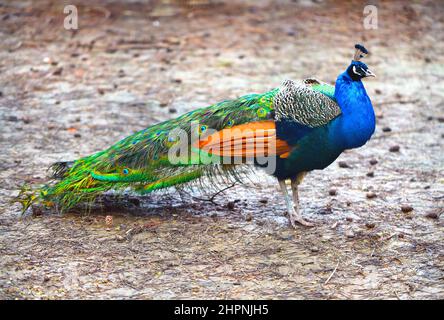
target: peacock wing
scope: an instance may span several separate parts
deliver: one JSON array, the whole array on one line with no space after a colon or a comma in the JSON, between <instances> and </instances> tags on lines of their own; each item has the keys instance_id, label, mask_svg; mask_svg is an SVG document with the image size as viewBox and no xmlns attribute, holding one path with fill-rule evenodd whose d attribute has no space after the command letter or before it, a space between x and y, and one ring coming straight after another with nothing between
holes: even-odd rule
<instances>
[{"instance_id":1,"label":"peacock wing","mask_svg":"<svg viewBox=\"0 0 444 320\"><path fill-rule=\"evenodd\" d=\"M287 121L299 124L306 127L311 128L322 126L326 124L341 114L341 110L334 97L334 87L311 78L301 82L297 82L290 80L285 80L274 98L273 102L275 110L275 121Z\"/></svg>"}]
</instances>

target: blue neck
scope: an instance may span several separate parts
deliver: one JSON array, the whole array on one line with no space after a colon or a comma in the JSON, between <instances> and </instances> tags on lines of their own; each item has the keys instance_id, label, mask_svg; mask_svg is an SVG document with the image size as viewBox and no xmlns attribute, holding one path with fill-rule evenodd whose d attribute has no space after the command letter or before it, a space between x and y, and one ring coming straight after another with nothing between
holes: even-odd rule
<instances>
[{"instance_id":1,"label":"blue neck","mask_svg":"<svg viewBox=\"0 0 444 320\"><path fill-rule=\"evenodd\" d=\"M345 72L338 76L335 87L335 97L340 107L342 112L341 116L336 119L332 129L333 138L338 145L345 149L357 148L363 145L369 140L375 129L375 114L371 102L361 81L353 81L348 74Z\"/></svg>"}]
</instances>

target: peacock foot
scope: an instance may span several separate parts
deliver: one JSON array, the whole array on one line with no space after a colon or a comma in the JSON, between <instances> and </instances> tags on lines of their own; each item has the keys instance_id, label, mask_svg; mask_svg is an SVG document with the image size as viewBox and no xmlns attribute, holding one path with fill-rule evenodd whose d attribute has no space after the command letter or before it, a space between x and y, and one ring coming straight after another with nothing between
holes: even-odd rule
<instances>
[{"instance_id":1,"label":"peacock foot","mask_svg":"<svg viewBox=\"0 0 444 320\"><path fill-rule=\"evenodd\" d=\"M296 212L296 210L291 210L293 211L289 213L289 218L291 225L295 228L297 227L297 223L306 227L314 227L314 224L303 219L301 215Z\"/></svg>"}]
</instances>

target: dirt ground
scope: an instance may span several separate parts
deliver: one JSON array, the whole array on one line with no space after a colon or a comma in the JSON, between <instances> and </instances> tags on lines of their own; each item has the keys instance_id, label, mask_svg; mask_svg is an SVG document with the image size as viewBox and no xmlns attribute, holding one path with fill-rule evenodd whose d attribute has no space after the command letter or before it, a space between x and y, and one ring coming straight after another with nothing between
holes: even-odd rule
<instances>
[{"instance_id":1,"label":"dirt ground","mask_svg":"<svg viewBox=\"0 0 444 320\"><path fill-rule=\"evenodd\" d=\"M444 223L444 152L444 3L440 1L378 1L378 30L363 29L363 9L367 1L191 1L187 3L143 1L83 1L77 1L80 28L75 32L63 29L63 1L0 1L0 196L0 299L90 299L94 298L167 299L177 298L338 299L444 299ZM179 196L173 187L169 192L140 197L128 193L121 200L109 195L102 199L100 208L88 214L31 214L21 217L19 205L9 203L23 183L45 183L47 166L56 161L74 159L101 150L124 137L147 126L209 104L248 93L262 92L278 86L285 79L301 79L312 75L331 84L350 62L355 42L363 42L371 52L366 62L378 77L364 83L377 112L377 130L371 141L359 149L346 152L329 168L309 174L302 185L300 197L304 216L317 224L315 228L291 228L285 216L285 206L275 181L258 171L253 184L231 188L206 202L211 195L195 193ZM105 216L113 216L112 227L105 224Z\"/></svg>"}]
</instances>

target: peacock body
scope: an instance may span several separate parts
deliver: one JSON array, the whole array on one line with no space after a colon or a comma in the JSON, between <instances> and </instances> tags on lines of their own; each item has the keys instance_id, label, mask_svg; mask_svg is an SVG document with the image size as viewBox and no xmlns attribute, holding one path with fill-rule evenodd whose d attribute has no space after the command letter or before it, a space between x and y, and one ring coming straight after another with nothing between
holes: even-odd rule
<instances>
[{"instance_id":1,"label":"peacock body","mask_svg":"<svg viewBox=\"0 0 444 320\"><path fill-rule=\"evenodd\" d=\"M327 167L346 149L360 147L369 140L375 129L375 119L372 104L361 81L365 77L373 75L360 59L368 50L356 44L357 51L351 65L337 78L336 85L332 86L315 79L308 79L298 82L287 80L279 87L262 94L249 94L234 100L228 100L203 108L189 112L177 118L153 125L122 140L105 150L72 162L61 162L53 165L54 181L33 192L23 192L19 198L25 209L35 202L67 210L80 202L91 202L104 191L130 188L142 194L173 186L177 186L204 178L212 180L221 177L239 179L241 170L247 162L265 168L264 158L273 160L273 170L269 172L278 179L284 193L292 224L299 222L306 225L311 225L300 217L298 210L297 186L306 172ZM291 206L285 182L288 178L292 181L293 197L296 207Z\"/></svg>"}]
</instances>

